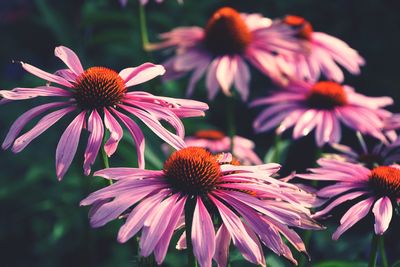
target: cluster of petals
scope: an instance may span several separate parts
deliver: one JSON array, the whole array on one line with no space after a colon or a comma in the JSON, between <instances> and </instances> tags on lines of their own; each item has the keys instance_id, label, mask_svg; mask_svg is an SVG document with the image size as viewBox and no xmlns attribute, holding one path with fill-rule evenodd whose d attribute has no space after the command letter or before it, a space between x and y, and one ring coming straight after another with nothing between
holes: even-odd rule
<instances>
[{"instance_id":1,"label":"cluster of petals","mask_svg":"<svg viewBox=\"0 0 400 267\"><path fill-rule=\"evenodd\" d=\"M400 201L400 166L396 165L382 167L397 172L393 174L388 172L384 178L390 179L391 183L380 181L377 183L371 180L374 173L374 169L371 170L359 164L323 158L318 160L319 168L312 168L308 170L312 173L304 174L297 174L296 176L303 179L330 182L335 182L332 184L324 187L317 192L318 197L326 199L329 204L323 209L314 214L314 218L322 218L326 216L336 207L348 201L354 201L356 202L343 216L340 221L340 225L334 233L332 237L335 241L346 231L366 216L371 209L375 217L374 231L378 235L383 235L388 228L392 218L394 208Z\"/></svg>"},{"instance_id":2,"label":"cluster of petals","mask_svg":"<svg viewBox=\"0 0 400 267\"><path fill-rule=\"evenodd\" d=\"M270 164L251 166L240 166L229 164L232 160L230 153L218 156L221 174L214 188L201 194L189 194L175 189L169 184L164 171L146 170L134 168L111 168L98 171L94 175L115 180L114 184L93 193L81 202L81 205L91 205L90 218L92 227L99 227L121 216L127 219L118 232L118 242L125 242L141 230L140 247L142 256L148 256L153 252L158 265L164 260L172 234L185 226L185 204L189 201L194 202L195 206L192 218L191 240L194 254L201 267L210 267L213 259L221 266L227 266L230 242L234 244L246 260L258 265L266 266L261 243L277 254L283 256L296 263L290 250L283 240L282 235L299 251L306 253L306 249L299 235L290 227L297 227L305 229L321 229L320 225L310 218L310 212L301 201L307 201L307 194L297 187L271 177L279 170L280 166L276 164ZM186 236L184 232L177 244L178 249L186 249ZM219 225L214 225L213 221L214 215L221 219ZM292 195L295 191L302 196L299 201Z\"/></svg>"},{"instance_id":3,"label":"cluster of petals","mask_svg":"<svg viewBox=\"0 0 400 267\"><path fill-rule=\"evenodd\" d=\"M341 123L354 130L376 138L384 142L388 141L385 135L385 121L392 116L392 113L382 108L393 103L393 99L389 97L368 97L358 93L351 87L347 85L341 85L334 82L324 82L311 83L307 82L293 81L288 87L277 90L268 96L257 99L251 103L251 107L264 106L268 106L258 116L253 122L253 126L256 132L264 132L276 128L276 133L280 134L293 127L293 138L296 139L307 135L315 129L315 136L316 144L321 147L327 143L332 144L341 142Z\"/></svg>"},{"instance_id":4,"label":"cluster of petals","mask_svg":"<svg viewBox=\"0 0 400 267\"><path fill-rule=\"evenodd\" d=\"M289 15L284 18L276 21L286 25L290 25L296 32L295 35L303 48L302 53L298 53L293 57L288 57L287 59L290 69L287 74L292 77L302 80L313 81L318 81L322 74L326 79L335 81L340 83L344 81L344 75L339 65L343 67L352 74L356 75L360 74L360 67L364 65L365 61L359 54L359 53L343 41L326 33L314 31L312 26L308 21L303 18L298 16Z\"/></svg>"},{"instance_id":5,"label":"cluster of petals","mask_svg":"<svg viewBox=\"0 0 400 267\"><path fill-rule=\"evenodd\" d=\"M136 146L139 168L145 168L144 160L145 138L138 124L127 115L133 115L145 124L156 134L176 149L185 148L184 137L184 126L179 118L198 116L204 116L204 110L208 109L207 104L196 101L156 96L143 91L136 91L128 92L126 88L138 85L165 73L164 67L150 63L145 63L137 67L126 68L117 73L109 69L101 67L95 67L84 70L78 57L73 51L66 47L60 46L55 49L55 55L65 63L68 68L59 70L53 74L49 73L29 64L21 62L23 68L32 74L48 82L46 85L33 88L16 88L12 90L1 90L2 104L16 100L26 100L38 97L46 97L52 99L52 102L37 106L22 114L12 125L2 145L3 150L11 147L13 152L17 153L21 151L33 140L66 115L74 112L78 113L61 136L56 151L56 173L58 178L62 179L73 159L78 147L81 131L85 128L90 132L84 156L84 173L88 175L101 147L106 128L110 134L104 145L104 150L109 158L116 150L119 142L123 136L123 130L119 121L125 125L133 139ZM25 125L44 113L49 113L40 119L32 129L18 137ZM171 132L161 124L162 120L167 122L175 129L176 133ZM105 101L101 102L101 99L109 101L116 101L112 105ZM78 91L77 86L83 86Z\"/></svg>"},{"instance_id":6,"label":"cluster of petals","mask_svg":"<svg viewBox=\"0 0 400 267\"><path fill-rule=\"evenodd\" d=\"M169 32L161 34L162 42L153 46L153 49L172 48L176 53L163 64L167 70L164 79L168 80L177 79L190 72L192 73L187 90L188 97L192 94L198 81L205 75L205 81L209 99L214 99L220 89L227 95L231 95L231 88L233 84L243 100L247 100L249 93L249 85L251 76L248 62L278 84L287 84L287 77L283 74L287 64L284 57L289 58L296 52L301 52L301 47L294 36L295 31L286 25L275 23L271 20L258 14L251 14L239 13L231 8L225 7L216 11L205 28L199 27L179 27ZM241 51L230 51L235 49L230 48L224 53L224 47L236 42L243 42ZM213 52L205 42L217 42L213 45L218 47L218 53ZM221 32L214 34L215 25L220 22L225 26L219 26ZM206 35L213 30L213 36ZM227 40L221 40L226 35Z\"/></svg>"},{"instance_id":7,"label":"cluster of petals","mask_svg":"<svg viewBox=\"0 0 400 267\"><path fill-rule=\"evenodd\" d=\"M217 130L203 130L196 132L193 136L189 136L184 139L187 146L200 147L204 148L215 154L230 151L231 147L231 138L225 135L224 133ZM246 165L253 165L251 164L259 165L263 163L262 161L254 151L255 145L253 141L244 137L238 136L233 136L232 153L235 158L240 161L241 164Z\"/></svg>"}]
</instances>

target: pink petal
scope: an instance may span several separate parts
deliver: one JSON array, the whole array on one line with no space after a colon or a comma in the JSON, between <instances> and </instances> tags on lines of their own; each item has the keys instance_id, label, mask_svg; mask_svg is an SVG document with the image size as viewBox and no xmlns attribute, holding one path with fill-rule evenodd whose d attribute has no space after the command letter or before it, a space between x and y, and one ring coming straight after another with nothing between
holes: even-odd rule
<instances>
[{"instance_id":1,"label":"pink petal","mask_svg":"<svg viewBox=\"0 0 400 267\"><path fill-rule=\"evenodd\" d=\"M384 233L388 228L392 218L393 213L393 209L392 204L390 198L389 198L385 196L376 201L372 210L375 216L375 225L374 223L375 233L378 235L383 235Z\"/></svg>"},{"instance_id":2,"label":"pink petal","mask_svg":"<svg viewBox=\"0 0 400 267\"><path fill-rule=\"evenodd\" d=\"M55 48L55 56L59 57L68 67L71 70L77 75L79 75L84 72L83 68L79 59L77 55L70 49L64 46L59 46Z\"/></svg>"},{"instance_id":3,"label":"pink petal","mask_svg":"<svg viewBox=\"0 0 400 267\"><path fill-rule=\"evenodd\" d=\"M104 108L104 122L105 126L108 130L110 133L109 139L105 142L104 149L108 157L109 157L114 154L118 146L120 140L122 139L123 135L123 130L119 123L118 122L111 114L107 109L108 108Z\"/></svg>"},{"instance_id":4,"label":"pink petal","mask_svg":"<svg viewBox=\"0 0 400 267\"><path fill-rule=\"evenodd\" d=\"M96 109L94 109L88 119L88 131L90 132L86 149L84 155L84 171L85 175L89 175L91 170L91 166L95 161L102 143L104 131L102 120L98 113Z\"/></svg>"},{"instance_id":5,"label":"pink petal","mask_svg":"<svg viewBox=\"0 0 400 267\"><path fill-rule=\"evenodd\" d=\"M229 247L231 240L230 234L229 233L224 224L222 224L217 232L215 241L216 243L216 248L215 253L213 257L216 262L217 262L218 266L219 267L223 267L227 266L229 254Z\"/></svg>"},{"instance_id":6,"label":"pink petal","mask_svg":"<svg viewBox=\"0 0 400 267\"><path fill-rule=\"evenodd\" d=\"M217 58L218 59L214 59L211 63L206 76L206 86L208 90L208 96L209 100L213 100L217 94L218 92L219 87L219 83L216 76L217 67L219 63L219 59Z\"/></svg>"},{"instance_id":7,"label":"pink petal","mask_svg":"<svg viewBox=\"0 0 400 267\"><path fill-rule=\"evenodd\" d=\"M200 79L205 73L209 66L209 61L206 62L202 64L199 64L192 74L190 79L189 82L186 93L186 97L190 97L192 95L195 88L195 86Z\"/></svg>"},{"instance_id":8,"label":"pink petal","mask_svg":"<svg viewBox=\"0 0 400 267\"><path fill-rule=\"evenodd\" d=\"M57 146L56 153L56 174L59 180L61 180L67 171L75 155L78 145L81 131L83 127L85 119L85 111L82 111L71 123L64 132L60 139L60 140Z\"/></svg>"},{"instance_id":9,"label":"pink petal","mask_svg":"<svg viewBox=\"0 0 400 267\"><path fill-rule=\"evenodd\" d=\"M123 123L124 123L131 135L135 143L136 147L137 154L138 160L138 164L139 168L145 168L144 152L145 148L145 142L143 133L137 124L131 119L127 116L121 113L114 109L112 109L113 113L118 116Z\"/></svg>"},{"instance_id":10,"label":"pink petal","mask_svg":"<svg viewBox=\"0 0 400 267\"><path fill-rule=\"evenodd\" d=\"M163 66L150 63L146 63L134 68L127 68L122 70L119 74L121 77L125 82L126 87L128 87L143 83L165 73L165 69Z\"/></svg>"},{"instance_id":11,"label":"pink petal","mask_svg":"<svg viewBox=\"0 0 400 267\"><path fill-rule=\"evenodd\" d=\"M71 107L64 108L60 110L55 111L45 116L29 131L22 135L18 138L16 139L12 148L13 153L18 153L24 149L29 143L45 131L63 117L67 114L75 110L77 108L73 106L69 106Z\"/></svg>"},{"instance_id":12,"label":"pink petal","mask_svg":"<svg viewBox=\"0 0 400 267\"><path fill-rule=\"evenodd\" d=\"M73 95L68 91L57 87L49 86L39 86L41 87L31 88L16 88L12 90L1 90L0 93L0 97L11 100L24 100L33 98L41 96L45 96L66 97L70 97Z\"/></svg>"},{"instance_id":13,"label":"pink petal","mask_svg":"<svg viewBox=\"0 0 400 267\"><path fill-rule=\"evenodd\" d=\"M212 267L212 258L215 252L215 233L213 223L211 219L210 215L203 203L200 197L197 197L196 207L194 211L192 228L191 235L192 236L193 252L199 263L200 267Z\"/></svg>"},{"instance_id":14,"label":"pink petal","mask_svg":"<svg viewBox=\"0 0 400 267\"><path fill-rule=\"evenodd\" d=\"M249 85L251 76L250 71L248 67L242 58L238 56L236 56L237 64L237 71L235 76L234 77L235 86L237 90L240 94L243 101L247 101L249 94Z\"/></svg>"},{"instance_id":15,"label":"pink petal","mask_svg":"<svg viewBox=\"0 0 400 267\"><path fill-rule=\"evenodd\" d=\"M226 56L222 56L220 60L216 69L216 77L221 87L221 88L225 95L229 96L231 95L230 88L234 79L237 69L237 62L235 58L227 55Z\"/></svg>"},{"instance_id":16,"label":"pink petal","mask_svg":"<svg viewBox=\"0 0 400 267\"><path fill-rule=\"evenodd\" d=\"M157 178L162 176L163 175L163 171L154 170L148 170L136 168L114 167L116 168L109 168L100 170L95 172L93 175L103 177L107 179L117 180L126 179L136 179L153 178Z\"/></svg>"},{"instance_id":17,"label":"pink petal","mask_svg":"<svg viewBox=\"0 0 400 267\"><path fill-rule=\"evenodd\" d=\"M63 85L72 89L73 85L65 79L59 76L52 74L51 74L40 69L29 64L21 62L22 66L25 70L38 77L50 82L54 82L58 84Z\"/></svg>"},{"instance_id":18,"label":"pink petal","mask_svg":"<svg viewBox=\"0 0 400 267\"><path fill-rule=\"evenodd\" d=\"M68 104L65 102L53 102L55 103L50 103L41 105L31 109L21 115L12 125L2 145L2 149L6 149L10 147L14 140L28 122L49 109L58 107Z\"/></svg>"}]
</instances>

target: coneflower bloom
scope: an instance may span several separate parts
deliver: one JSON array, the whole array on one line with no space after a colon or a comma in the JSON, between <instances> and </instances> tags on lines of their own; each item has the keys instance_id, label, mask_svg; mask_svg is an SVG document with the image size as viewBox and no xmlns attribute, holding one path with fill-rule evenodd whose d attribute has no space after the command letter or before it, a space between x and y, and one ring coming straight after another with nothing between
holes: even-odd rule
<instances>
[{"instance_id":1,"label":"coneflower bloom","mask_svg":"<svg viewBox=\"0 0 400 267\"><path fill-rule=\"evenodd\" d=\"M358 138L360 145L360 149L358 150L342 144L334 144L330 145L339 153L333 153L325 154L324 157L340 160L342 160L353 163L360 163L369 168L372 168L378 165L391 165L400 161L400 152L398 148L394 142L396 140L397 136L393 131L390 135L386 134L389 140L389 143L381 143L374 145L371 149L367 144L361 134L357 133Z\"/></svg>"},{"instance_id":2,"label":"coneflower bloom","mask_svg":"<svg viewBox=\"0 0 400 267\"><path fill-rule=\"evenodd\" d=\"M322 198L328 198L330 202L324 209L314 214L315 218L322 217L327 214L334 208L347 201L353 200L357 199L357 203L348 210L340 220L340 225L332 236L335 241L347 230L367 215L371 209L375 217L374 231L378 235L382 235L388 228L392 217L394 206L400 202L400 165L382 166L377 166L371 170L359 164L352 163L328 159L319 159L318 164L322 167L310 169L311 174L298 174L297 177L311 180L335 182L334 184L325 187L318 191L317 195Z\"/></svg>"},{"instance_id":3,"label":"coneflower bloom","mask_svg":"<svg viewBox=\"0 0 400 267\"><path fill-rule=\"evenodd\" d=\"M342 70L338 65L340 65L346 69L352 74L356 75L360 73L360 66L364 66L365 62L358 52L339 39L325 33L319 32L314 32L312 25L302 17L289 15L281 19L281 23L292 27L296 32L297 39L301 42L304 49L303 53L297 54L293 62L293 57L289 58L289 60L294 68L291 74L297 76L297 78L304 79L311 81L317 81L322 73L326 79L335 81L341 83L345 79Z\"/></svg>"},{"instance_id":4,"label":"coneflower bloom","mask_svg":"<svg viewBox=\"0 0 400 267\"><path fill-rule=\"evenodd\" d=\"M58 178L62 179L72 161L77 149L81 132L84 127L90 132L84 158L84 171L87 176L90 172L90 168L95 160L102 143L105 128L109 131L110 135L104 146L106 154L110 157L116 150L119 142L123 135L123 131L118 119L126 126L136 145L139 167L144 169L144 160L145 138L140 128L126 113L135 116L145 124L164 140L177 149L185 147L184 139L184 127L179 117L204 116L204 111L209 107L204 103L195 101L155 96L143 91L136 91L128 92L128 88L145 82L165 72L163 66L145 63L137 67L124 69L118 73L113 70L103 67L92 67L84 70L76 54L68 48L61 46L55 49L55 55L63 61L69 68L60 70L54 74L48 73L29 64L21 62L23 68L32 74L49 82L46 86L41 86L34 88L18 88L0 91L0 96L7 100L25 100L41 96L63 98L49 103L40 105L27 111L18 118L11 127L2 145L3 150L12 147L13 152L17 153L23 150L29 143L54 124L69 113L78 112L61 137L56 150L56 173ZM33 128L17 138L19 134L27 123L45 112L49 112ZM175 128L177 133L170 132L159 122L164 119ZM63 87L54 86L49 83L55 83Z\"/></svg>"},{"instance_id":5,"label":"coneflower bloom","mask_svg":"<svg viewBox=\"0 0 400 267\"><path fill-rule=\"evenodd\" d=\"M111 168L98 171L94 175L116 180L114 184L93 193L81 202L81 205L93 205L89 215L92 227L99 227L121 216L126 218L125 224L120 229L118 235L119 242L125 242L141 230L140 247L142 256L148 256L153 252L157 263L161 264L164 259L172 236L175 230L190 222L193 228L190 233L194 254L201 267L210 267L213 259L221 266L226 266L229 246L232 241L246 259L255 264L265 266L265 260L262 249L261 242L276 253L296 262L289 248L282 239L281 234L300 252L306 252L302 239L289 227L298 227L308 229L320 229L319 225L309 217L309 211L294 198L292 193L296 186L282 182L271 177L278 171L280 166L276 164L269 164L253 166L241 166L234 162L230 154L214 155L202 148L188 147L173 153L166 161L163 170L158 171L133 168ZM194 211L187 211L188 203L192 203ZM220 222L214 226L213 219ZM185 210L190 217L185 217ZM215 233L216 226L219 230Z\"/></svg>"},{"instance_id":6,"label":"coneflower bloom","mask_svg":"<svg viewBox=\"0 0 400 267\"><path fill-rule=\"evenodd\" d=\"M231 148L231 138L225 135L222 131L216 130L200 130L195 132L193 136L189 136L184 139L187 146L197 147L201 147L206 149L215 154L223 152L229 152ZM262 160L258 157L254 150L255 145L254 142L246 138L239 136L233 136L233 149L232 153L235 158L240 161L241 164L246 165L256 165L263 164Z\"/></svg>"},{"instance_id":7,"label":"coneflower bloom","mask_svg":"<svg viewBox=\"0 0 400 267\"><path fill-rule=\"evenodd\" d=\"M381 108L394 103L391 97L368 97L355 92L352 87L329 81L322 81L317 83L297 82L293 82L286 88L280 89L269 96L255 100L250 106L268 105L269 107L262 111L253 123L254 129L258 132L264 132L276 127L277 134L281 134L289 128L294 127L293 134L294 139L307 135L316 127L315 137L317 145L321 147L326 143L339 143L341 136L341 129L340 122L344 123L348 127L363 134L372 136L386 142L386 138L383 132L384 120L392 115L390 112Z\"/></svg>"},{"instance_id":8,"label":"coneflower bloom","mask_svg":"<svg viewBox=\"0 0 400 267\"><path fill-rule=\"evenodd\" d=\"M282 74L285 67L285 62L282 57L290 57L294 51L301 51L300 45L293 36L293 30L286 25L272 23L270 19L265 18L258 14L241 14L229 7L225 7L216 11L209 20L205 28L197 27L180 27L161 35L164 42L153 45L153 49L172 47L177 53L164 64L167 70L165 79L176 79L187 73L192 72L187 91L188 97L192 94L196 84L205 73L209 99L213 99L221 88L226 95L231 95L230 89L233 84L243 100L247 100L249 93L249 84L251 76L247 61L276 82L282 84L287 83L287 78Z\"/></svg>"}]
</instances>

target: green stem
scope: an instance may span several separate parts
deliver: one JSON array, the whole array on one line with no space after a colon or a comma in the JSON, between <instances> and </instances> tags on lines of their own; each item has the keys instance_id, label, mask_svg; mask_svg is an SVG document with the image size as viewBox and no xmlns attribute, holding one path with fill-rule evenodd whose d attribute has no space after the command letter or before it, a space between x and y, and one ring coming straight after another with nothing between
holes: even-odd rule
<instances>
[{"instance_id":1,"label":"green stem","mask_svg":"<svg viewBox=\"0 0 400 267\"><path fill-rule=\"evenodd\" d=\"M370 257L368 267L376 267L377 254L377 250L379 241L379 239L378 235L374 234L373 233L373 237L371 242L371 246Z\"/></svg>"},{"instance_id":2,"label":"green stem","mask_svg":"<svg viewBox=\"0 0 400 267\"><path fill-rule=\"evenodd\" d=\"M194 256L193 251L193 249L191 237L192 225L193 217L195 206L195 198L191 199L188 198L186 203L185 206L185 215L186 239L187 247L188 267L197 267L197 263Z\"/></svg>"},{"instance_id":3,"label":"green stem","mask_svg":"<svg viewBox=\"0 0 400 267\"><path fill-rule=\"evenodd\" d=\"M230 151L233 156L234 138L234 137L236 133L235 118L235 113L234 98L233 96L231 97L226 97L227 103L227 110L226 108L227 114L228 134L228 135L230 138Z\"/></svg>"},{"instance_id":4,"label":"green stem","mask_svg":"<svg viewBox=\"0 0 400 267\"><path fill-rule=\"evenodd\" d=\"M102 155L102 159L104 168L108 168L110 167L109 162L108 156L107 155L104 149L104 145L106 141L105 137L103 140L102 148L101 146ZM113 183L112 179L109 179L110 186L112 183L113 185Z\"/></svg>"},{"instance_id":5,"label":"green stem","mask_svg":"<svg viewBox=\"0 0 400 267\"><path fill-rule=\"evenodd\" d=\"M145 8L143 5L139 4L139 10L140 28L142 43L142 45L143 49L147 51L147 48L149 44L148 32L147 30L146 15Z\"/></svg>"},{"instance_id":6,"label":"green stem","mask_svg":"<svg viewBox=\"0 0 400 267\"><path fill-rule=\"evenodd\" d=\"M312 236L312 232L311 230L307 230L304 234L303 239L304 244L306 248L308 248L311 242ZM298 266L298 267L302 267L306 266L307 261L308 263L308 258L304 255L303 255Z\"/></svg>"},{"instance_id":7,"label":"green stem","mask_svg":"<svg viewBox=\"0 0 400 267\"><path fill-rule=\"evenodd\" d=\"M385 250L384 241L384 236L382 235L383 236L379 236L379 251L381 258L383 267L389 267L389 265Z\"/></svg>"},{"instance_id":8,"label":"green stem","mask_svg":"<svg viewBox=\"0 0 400 267\"><path fill-rule=\"evenodd\" d=\"M277 134L276 133L274 142L275 150L275 151L272 162L278 163L282 164L284 162L280 162L281 160L280 150L281 136Z\"/></svg>"}]
</instances>

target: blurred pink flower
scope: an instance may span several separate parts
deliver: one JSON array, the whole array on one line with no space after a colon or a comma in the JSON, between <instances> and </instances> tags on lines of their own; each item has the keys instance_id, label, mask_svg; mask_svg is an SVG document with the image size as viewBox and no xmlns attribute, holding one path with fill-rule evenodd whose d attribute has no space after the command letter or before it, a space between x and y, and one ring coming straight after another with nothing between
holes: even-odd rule
<instances>
[{"instance_id":1,"label":"blurred pink flower","mask_svg":"<svg viewBox=\"0 0 400 267\"><path fill-rule=\"evenodd\" d=\"M176 54L164 63L168 73L163 77L167 80L179 78L187 73L192 72L187 91L188 97L192 94L196 84L205 73L209 99L214 99L220 87L227 96L231 94L230 89L233 83L243 100L247 100L249 93L250 71L246 61L250 62L255 67L279 84L287 84L287 79L283 74L283 70L286 66L282 56L290 57L294 52L298 52L302 49L294 36L294 31L286 25L280 24L273 24L271 20L258 14L240 14L232 8L225 7L216 11L209 20L205 28L197 27L180 27L161 35L165 41L159 44L152 45L150 49L173 48Z\"/></svg>"},{"instance_id":2,"label":"blurred pink flower","mask_svg":"<svg viewBox=\"0 0 400 267\"><path fill-rule=\"evenodd\" d=\"M90 219L92 227L100 227L122 215L127 216L125 223L119 230L118 241L125 242L143 229L140 240L141 256L149 256L153 251L157 263L161 264L165 257L173 233L192 218L192 226L191 237L194 254L201 267L211 267L213 257L220 267L226 266L231 240L247 260L255 264L265 266L265 260L261 242L277 254L283 256L296 263L289 248L282 239L281 234L298 250L305 253L306 249L299 235L288 227L298 227L306 229L321 229L320 225L310 218L310 211L292 196L293 191L301 191L297 186L271 178L281 167L277 164L269 164L253 166L232 165L232 156L228 154L214 155L202 148L189 147L173 153L165 163L163 170L158 171L133 168L113 168L97 171L95 175L116 180L114 184L93 193L81 202L81 205L93 205L90 212ZM184 206L188 202L195 204L193 216L185 218ZM181 249L186 247L185 234L179 240L177 247ZM216 217L220 218L219 229L216 234L213 221Z\"/></svg>"},{"instance_id":3,"label":"blurred pink flower","mask_svg":"<svg viewBox=\"0 0 400 267\"><path fill-rule=\"evenodd\" d=\"M318 164L322 167L309 169L311 174L299 174L295 176L305 179L321 181L337 182L336 183L325 187L318 191L317 195L322 198L326 198L331 202L324 209L314 214L314 218L320 218L329 213L332 209L345 202L351 200L358 199L357 204L353 205L344 215L340 221L340 225L332 237L335 241L347 230L367 215L371 209L375 216L375 220L374 229L376 234L381 235L388 229L392 216L394 207L392 206L400 202L400 165L382 166L375 167L371 170L359 164L339 161L328 159L319 159Z\"/></svg>"},{"instance_id":4,"label":"blurred pink flower","mask_svg":"<svg viewBox=\"0 0 400 267\"><path fill-rule=\"evenodd\" d=\"M339 39L325 33L319 32L314 32L311 24L302 17L288 15L281 20L280 23L291 26L297 33L296 35L299 41L301 42L304 49L304 53L300 53L293 57L287 58L293 67L293 69L287 74L292 77L293 75L299 79L303 79L314 82L319 80L321 73L325 76L326 79L335 81L340 83L344 81L344 75L338 64L345 68L352 74L356 75L360 73L360 66L364 66L365 62L358 52L350 47L344 42Z\"/></svg>"},{"instance_id":5,"label":"blurred pink flower","mask_svg":"<svg viewBox=\"0 0 400 267\"><path fill-rule=\"evenodd\" d=\"M119 0L119 1L122 6L126 6L128 2L128 0ZM150 1L148 0L139 0L139 2L141 5L145 5ZM160 3L164 1L163 0L155 0L156 3ZM177 0L181 5L183 2L183 0Z\"/></svg>"},{"instance_id":6,"label":"blurred pink flower","mask_svg":"<svg viewBox=\"0 0 400 267\"><path fill-rule=\"evenodd\" d=\"M137 124L121 111L135 116L148 126L156 134L176 149L185 148L184 137L184 126L179 118L183 117L202 116L208 107L205 103L195 101L155 96L143 91L136 91L128 92L127 88L143 83L165 72L163 66L150 63L145 63L137 67L124 69L118 73L105 67L94 67L84 70L76 54L68 48L62 46L55 48L55 54L69 67L58 71L54 74L48 73L29 64L21 62L23 69L49 82L46 86L41 86L34 88L16 88L12 90L1 90L0 94L3 98L3 103L16 100L25 100L41 96L50 97L61 97L66 99L41 105L27 111L16 120L9 131L2 145L3 150L12 147L13 152L17 153L21 151L33 140L66 115L74 111L80 112L67 128L61 137L56 150L56 175L61 180L74 158L82 129L86 128L90 133L84 157L84 173L88 175L100 149L104 134L104 127L110 132L110 136L104 146L106 154L110 157L116 150L119 142L123 135L123 131L117 118L126 126L136 145L139 167L144 168L144 156L145 142L143 133ZM52 109L58 109L46 115L29 131L17 138L18 135L27 123L38 116ZM177 134L172 133L161 124L159 120L165 120L176 129ZM51 85L50 82L62 85L65 89Z\"/></svg>"},{"instance_id":7,"label":"blurred pink flower","mask_svg":"<svg viewBox=\"0 0 400 267\"><path fill-rule=\"evenodd\" d=\"M222 132L217 130L201 130L196 132L193 136L187 137L184 139L187 146L197 147L201 147L206 149L213 153L229 152L231 148L231 139ZM241 164L246 165L259 164L263 164L262 160L258 157L254 150L255 145L254 142L246 138L238 136L233 136L233 156L239 160Z\"/></svg>"},{"instance_id":8,"label":"blurred pink flower","mask_svg":"<svg viewBox=\"0 0 400 267\"><path fill-rule=\"evenodd\" d=\"M321 147L326 143L339 143L341 136L341 127L339 122L343 123L350 128L365 134L370 135L385 142L386 138L383 132L384 120L392 115L390 112L381 108L394 103L391 97L369 97L356 93L352 87L345 85L341 85L334 82L322 81L314 84L303 82L293 82L287 87L275 92L270 96L258 99L251 103L252 107L263 105L269 105L256 119L253 124L254 128L257 132L262 132L267 131L277 126L276 132L279 134L294 126L293 137L295 139L308 135L316 127L315 137L317 145Z\"/></svg>"}]
</instances>

